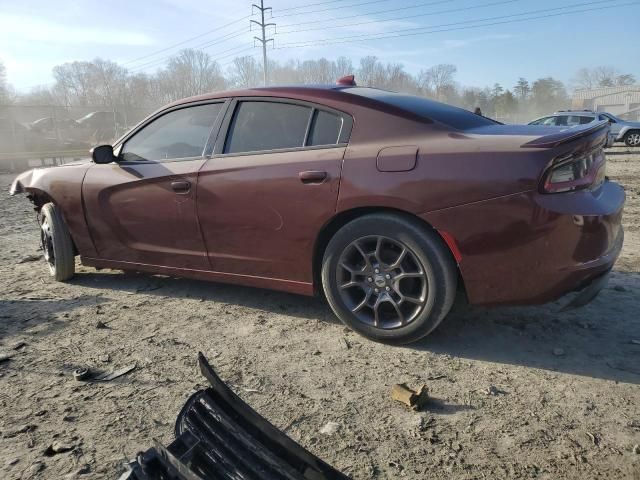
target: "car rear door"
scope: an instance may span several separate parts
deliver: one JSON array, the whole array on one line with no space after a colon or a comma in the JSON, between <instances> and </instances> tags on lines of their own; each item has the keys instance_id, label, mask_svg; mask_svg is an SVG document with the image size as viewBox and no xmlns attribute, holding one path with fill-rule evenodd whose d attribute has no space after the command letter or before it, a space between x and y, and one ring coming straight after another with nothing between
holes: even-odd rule
<instances>
[{"instance_id":1,"label":"car rear door","mask_svg":"<svg viewBox=\"0 0 640 480\"><path fill-rule=\"evenodd\" d=\"M117 163L93 165L87 172L83 185L83 195L88 225L100 258L123 262L202 270L210 269L198 223L196 209L197 174L205 161L204 154L213 133L217 133L226 106L224 102L183 105L160 114L140 128L119 147Z\"/></svg>"},{"instance_id":2,"label":"car rear door","mask_svg":"<svg viewBox=\"0 0 640 480\"><path fill-rule=\"evenodd\" d=\"M311 284L313 246L320 228L335 214L342 161L353 121L349 115L326 108L292 100L256 98L234 100L228 110L214 153L201 170L198 181L198 215L212 268L216 271L237 275L280 279Z\"/></svg>"}]
</instances>

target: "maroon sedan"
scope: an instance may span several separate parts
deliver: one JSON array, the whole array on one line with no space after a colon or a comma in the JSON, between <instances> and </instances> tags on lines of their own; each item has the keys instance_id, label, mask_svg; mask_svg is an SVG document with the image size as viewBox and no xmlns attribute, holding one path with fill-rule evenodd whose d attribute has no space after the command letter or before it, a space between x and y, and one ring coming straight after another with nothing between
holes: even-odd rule
<instances>
[{"instance_id":1,"label":"maroon sedan","mask_svg":"<svg viewBox=\"0 0 640 480\"><path fill-rule=\"evenodd\" d=\"M359 87L348 79L331 86L265 88L205 95L176 102L154 113L111 146L105 145L93 149L93 161L25 172L15 180L11 194L27 192L39 212L43 250L52 275L61 282L73 277L76 254L88 266L138 271L263 287L308 295L323 292L336 315L351 328L374 340L397 343L412 342L430 333L448 313L459 288L473 305L544 303L571 291L584 290L574 303L586 303L600 290L623 245L621 217L625 196L622 188L605 177L604 145L609 131L606 121L568 129L500 124L467 111L418 97Z\"/></svg>"}]
</instances>

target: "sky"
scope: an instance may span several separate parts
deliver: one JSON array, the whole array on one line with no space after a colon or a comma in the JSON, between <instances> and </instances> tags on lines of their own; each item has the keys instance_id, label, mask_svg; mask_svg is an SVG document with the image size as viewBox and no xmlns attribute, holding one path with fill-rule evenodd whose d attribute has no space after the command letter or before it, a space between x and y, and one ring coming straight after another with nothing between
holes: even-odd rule
<instances>
[{"instance_id":1,"label":"sky","mask_svg":"<svg viewBox=\"0 0 640 480\"><path fill-rule=\"evenodd\" d=\"M374 55L384 62L400 63L412 74L440 62L457 65L456 81L462 85L482 87L498 83L511 89L520 76L532 80L550 75L569 84L579 68L606 65L634 75L640 82L640 55L636 51L640 41L640 0L311 0L263 0L273 9L267 16L277 27L267 29L274 41L268 51L269 58L277 60L350 57L356 67L361 57ZM24 0L0 0L0 60L6 65L8 81L19 92L53 84L52 67L62 63L99 57L115 61L134 72L155 72L167 57L183 48L201 46L226 69L235 55L255 55L261 62L261 50L252 40L257 31L249 31L250 19L259 20L259 15L251 16L251 0Z\"/></svg>"}]
</instances>

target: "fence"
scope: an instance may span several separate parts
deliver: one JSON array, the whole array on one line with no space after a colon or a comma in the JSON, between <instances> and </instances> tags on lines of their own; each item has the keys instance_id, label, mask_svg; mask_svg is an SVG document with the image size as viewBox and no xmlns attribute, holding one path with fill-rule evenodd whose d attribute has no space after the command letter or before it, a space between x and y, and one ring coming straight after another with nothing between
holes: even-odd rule
<instances>
[{"instance_id":1,"label":"fence","mask_svg":"<svg viewBox=\"0 0 640 480\"><path fill-rule=\"evenodd\" d=\"M63 163L68 160L87 156L90 148L95 145L112 142L150 113L152 109L116 108L109 109L94 106L70 107L51 105L39 106L17 105L0 105L0 170L8 170L14 172L27 169L35 163Z\"/></svg>"}]
</instances>

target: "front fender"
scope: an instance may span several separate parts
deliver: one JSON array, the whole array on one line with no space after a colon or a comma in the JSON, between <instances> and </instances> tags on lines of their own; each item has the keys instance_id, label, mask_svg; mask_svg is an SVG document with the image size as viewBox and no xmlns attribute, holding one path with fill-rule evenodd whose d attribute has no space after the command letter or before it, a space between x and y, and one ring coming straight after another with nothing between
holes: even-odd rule
<instances>
[{"instance_id":1,"label":"front fender","mask_svg":"<svg viewBox=\"0 0 640 480\"><path fill-rule=\"evenodd\" d=\"M96 257L97 253L90 235L85 217L82 196L82 184L86 171L92 164L75 164L56 167L33 169L18 175L12 183L9 192L11 196L25 193L29 195L30 200L39 208L46 203L53 202L61 211L79 255L85 256Z\"/></svg>"}]
</instances>

